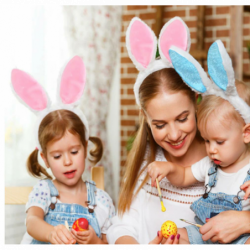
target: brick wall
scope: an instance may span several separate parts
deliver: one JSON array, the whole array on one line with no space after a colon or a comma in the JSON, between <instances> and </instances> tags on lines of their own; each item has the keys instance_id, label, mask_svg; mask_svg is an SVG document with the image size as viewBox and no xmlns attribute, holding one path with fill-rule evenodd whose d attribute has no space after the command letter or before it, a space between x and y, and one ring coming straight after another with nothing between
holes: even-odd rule
<instances>
[{"instance_id":1,"label":"brick wall","mask_svg":"<svg viewBox=\"0 0 250 250\"><path fill-rule=\"evenodd\" d=\"M138 125L138 108L135 102L133 91L133 86L138 72L129 57L126 49L125 38L126 30L131 19L135 16L139 17L153 29L155 28L156 6L123 6L123 17L121 39L121 168L120 175L122 178L124 171L124 166L127 155L126 145L129 137L135 133L136 129L136 125ZM204 44L206 51L216 39L221 39L229 53L230 45L230 6L207 6L205 10L205 35ZM196 37L197 15L197 6L164 6L163 23L165 23L170 19L176 16L178 16L182 18L190 29L191 39L191 50L196 49ZM248 40L250 41L250 12L244 14L243 19L243 68L245 72L250 70L250 65L246 45ZM206 68L206 62L205 64L205 70ZM249 81L250 79L244 79Z\"/></svg>"}]
</instances>

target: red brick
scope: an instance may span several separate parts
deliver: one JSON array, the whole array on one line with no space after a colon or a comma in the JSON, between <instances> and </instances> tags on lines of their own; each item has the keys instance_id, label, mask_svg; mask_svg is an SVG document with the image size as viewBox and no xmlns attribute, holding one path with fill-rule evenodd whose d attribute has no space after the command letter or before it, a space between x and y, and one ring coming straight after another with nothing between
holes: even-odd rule
<instances>
[{"instance_id":1,"label":"red brick","mask_svg":"<svg viewBox=\"0 0 250 250\"><path fill-rule=\"evenodd\" d=\"M243 59L249 59L250 57L249 53L247 52L243 52Z\"/></svg>"},{"instance_id":2,"label":"red brick","mask_svg":"<svg viewBox=\"0 0 250 250\"><path fill-rule=\"evenodd\" d=\"M121 84L134 84L135 82L135 78L121 78Z\"/></svg>"},{"instance_id":3,"label":"red brick","mask_svg":"<svg viewBox=\"0 0 250 250\"><path fill-rule=\"evenodd\" d=\"M222 14L226 14L230 13L230 6L223 6L219 7L216 7L216 13L217 15Z\"/></svg>"},{"instance_id":4,"label":"red brick","mask_svg":"<svg viewBox=\"0 0 250 250\"><path fill-rule=\"evenodd\" d=\"M129 21L134 17L136 16L133 14L124 14L122 17L123 21Z\"/></svg>"},{"instance_id":5,"label":"red brick","mask_svg":"<svg viewBox=\"0 0 250 250\"><path fill-rule=\"evenodd\" d=\"M148 9L148 6L138 5L139 6L134 5L130 6L132 5L128 5L127 8L127 10L137 10Z\"/></svg>"},{"instance_id":6,"label":"red brick","mask_svg":"<svg viewBox=\"0 0 250 250\"><path fill-rule=\"evenodd\" d=\"M208 38L212 38L213 36L213 31L211 30L207 31L205 31L205 37Z\"/></svg>"},{"instance_id":7,"label":"red brick","mask_svg":"<svg viewBox=\"0 0 250 250\"><path fill-rule=\"evenodd\" d=\"M126 37L125 36L121 36L120 41L121 42L126 42Z\"/></svg>"},{"instance_id":8,"label":"red brick","mask_svg":"<svg viewBox=\"0 0 250 250\"><path fill-rule=\"evenodd\" d=\"M205 42L205 50L208 50L210 46L211 46L213 42Z\"/></svg>"},{"instance_id":9,"label":"red brick","mask_svg":"<svg viewBox=\"0 0 250 250\"><path fill-rule=\"evenodd\" d=\"M133 74L138 73L138 70L134 67L132 68L127 68L127 73L129 74Z\"/></svg>"},{"instance_id":10,"label":"red brick","mask_svg":"<svg viewBox=\"0 0 250 250\"><path fill-rule=\"evenodd\" d=\"M121 57L121 64L126 63L131 63L132 62L130 58L128 57Z\"/></svg>"},{"instance_id":11,"label":"red brick","mask_svg":"<svg viewBox=\"0 0 250 250\"><path fill-rule=\"evenodd\" d=\"M121 74L125 73L124 72L124 68L121 68L120 71Z\"/></svg>"},{"instance_id":12,"label":"red brick","mask_svg":"<svg viewBox=\"0 0 250 250\"><path fill-rule=\"evenodd\" d=\"M123 136L124 135L124 131L120 131L120 136Z\"/></svg>"},{"instance_id":13,"label":"red brick","mask_svg":"<svg viewBox=\"0 0 250 250\"><path fill-rule=\"evenodd\" d=\"M243 72L249 72L250 69L249 64L243 64Z\"/></svg>"},{"instance_id":14,"label":"red brick","mask_svg":"<svg viewBox=\"0 0 250 250\"><path fill-rule=\"evenodd\" d=\"M124 126L135 126L135 121L133 120L121 120L121 125Z\"/></svg>"},{"instance_id":15,"label":"red brick","mask_svg":"<svg viewBox=\"0 0 250 250\"><path fill-rule=\"evenodd\" d=\"M191 39L195 39L197 35L196 31L194 32L190 32Z\"/></svg>"},{"instance_id":16,"label":"red brick","mask_svg":"<svg viewBox=\"0 0 250 250\"><path fill-rule=\"evenodd\" d=\"M185 21L185 22L188 27L188 28L192 28L197 26L197 21Z\"/></svg>"},{"instance_id":17,"label":"red brick","mask_svg":"<svg viewBox=\"0 0 250 250\"><path fill-rule=\"evenodd\" d=\"M246 24L250 24L250 16L244 16L243 19L243 23Z\"/></svg>"},{"instance_id":18,"label":"red brick","mask_svg":"<svg viewBox=\"0 0 250 250\"><path fill-rule=\"evenodd\" d=\"M163 18L172 18L176 16L183 17L185 17L186 13L185 10L173 10L173 11L168 10L163 14Z\"/></svg>"},{"instance_id":19,"label":"red brick","mask_svg":"<svg viewBox=\"0 0 250 250\"><path fill-rule=\"evenodd\" d=\"M130 95L134 95L134 93L133 89L127 89L127 94Z\"/></svg>"},{"instance_id":20,"label":"red brick","mask_svg":"<svg viewBox=\"0 0 250 250\"><path fill-rule=\"evenodd\" d=\"M121 53L123 53L125 51L125 47L121 46Z\"/></svg>"},{"instance_id":21,"label":"red brick","mask_svg":"<svg viewBox=\"0 0 250 250\"><path fill-rule=\"evenodd\" d=\"M120 110L120 114L123 115L124 115L124 110Z\"/></svg>"},{"instance_id":22,"label":"red brick","mask_svg":"<svg viewBox=\"0 0 250 250\"><path fill-rule=\"evenodd\" d=\"M121 141L121 146L126 147L127 145L127 141Z\"/></svg>"},{"instance_id":23,"label":"red brick","mask_svg":"<svg viewBox=\"0 0 250 250\"><path fill-rule=\"evenodd\" d=\"M206 7L205 10L205 15L208 16L213 14L213 8L211 7Z\"/></svg>"},{"instance_id":24,"label":"red brick","mask_svg":"<svg viewBox=\"0 0 250 250\"><path fill-rule=\"evenodd\" d=\"M127 110L128 117L129 116L139 116L139 110Z\"/></svg>"},{"instance_id":25,"label":"red brick","mask_svg":"<svg viewBox=\"0 0 250 250\"><path fill-rule=\"evenodd\" d=\"M197 16L197 9L191 9L189 12L190 16Z\"/></svg>"},{"instance_id":26,"label":"red brick","mask_svg":"<svg viewBox=\"0 0 250 250\"><path fill-rule=\"evenodd\" d=\"M121 105L135 105L135 99L121 99Z\"/></svg>"},{"instance_id":27,"label":"red brick","mask_svg":"<svg viewBox=\"0 0 250 250\"><path fill-rule=\"evenodd\" d=\"M205 26L210 26L208 27L215 26L222 26L227 24L227 19L225 18L216 18L218 19L213 19L205 20Z\"/></svg>"},{"instance_id":28,"label":"red brick","mask_svg":"<svg viewBox=\"0 0 250 250\"><path fill-rule=\"evenodd\" d=\"M229 37L230 35L230 31L228 30L217 30L216 32L216 36L219 37Z\"/></svg>"},{"instance_id":29,"label":"red brick","mask_svg":"<svg viewBox=\"0 0 250 250\"><path fill-rule=\"evenodd\" d=\"M249 36L250 34L250 28L247 28L243 29L243 36Z\"/></svg>"},{"instance_id":30,"label":"red brick","mask_svg":"<svg viewBox=\"0 0 250 250\"><path fill-rule=\"evenodd\" d=\"M143 14L139 14L139 17L143 20L155 19L156 18L156 14L154 13L141 13Z\"/></svg>"}]
</instances>

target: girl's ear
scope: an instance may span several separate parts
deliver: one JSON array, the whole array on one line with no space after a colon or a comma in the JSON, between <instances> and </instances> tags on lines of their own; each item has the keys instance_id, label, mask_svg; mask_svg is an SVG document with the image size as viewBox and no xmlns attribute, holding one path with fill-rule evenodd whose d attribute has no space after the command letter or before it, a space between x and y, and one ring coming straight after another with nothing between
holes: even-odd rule
<instances>
[{"instance_id":1,"label":"girl's ear","mask_svg":"<svg viewBox=\"0 0 250 250\"><path fill-rule=\"evenodd\" d=\"M47 159L43 153L42 151L40 154L40 155L44 162L47 168L51 168L50 167L48 163Z\"/></svg>"},{"instance_id":2,"label":"girl's ear","mask_svg":"<svg viewBox=\"0 0 250 250\"><path fill-rule=\"evenodd\" d=\"M244 138L244 143L248 144L249 142L250 144L250 123L248 124L246 124L243 129L243 138L244 136L243 140Z\"/></svg>"}]
</instances>

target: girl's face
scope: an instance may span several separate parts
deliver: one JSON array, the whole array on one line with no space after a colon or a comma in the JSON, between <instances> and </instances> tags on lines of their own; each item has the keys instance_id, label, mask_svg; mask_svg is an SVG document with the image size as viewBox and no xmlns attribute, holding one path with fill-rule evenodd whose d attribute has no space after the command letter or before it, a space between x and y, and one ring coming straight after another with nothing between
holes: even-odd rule
<instances>
[{"instance_id":1,"label":"girl's face","mask_svg":"<svg viewBox=\"0 0 250 250\"><path fill-rule=\"evenodd\" d=\"M170 154L174 157L181 157L185 155L194 139L196 135L197 128L196 123L195 112L195 108L194 104L190 99L185 93L181 91L176 93L170 93L163 91L154 98L150 100L147 104L146 111L147 121L150 127L155 141L160 146Z\"/></svg>"},{"instance_id":2,"label":"girl's face","mask_svg":"<svg viewBox=\"0 0 250 250\"><path fill-rule=\"evenodd\" d=\"M49 142L47 146L47 154L45 158L43 154L41 155L47 167L51 168L53 174L58 182L62 183L68 186L72 186L76 184L80 179L84 171L85 167L85 163L86 153L85 148L79 138L79 136L73 134L68 131L66 131L65 135L60 139L56 141Z\"/></svg>"}]
</instances>

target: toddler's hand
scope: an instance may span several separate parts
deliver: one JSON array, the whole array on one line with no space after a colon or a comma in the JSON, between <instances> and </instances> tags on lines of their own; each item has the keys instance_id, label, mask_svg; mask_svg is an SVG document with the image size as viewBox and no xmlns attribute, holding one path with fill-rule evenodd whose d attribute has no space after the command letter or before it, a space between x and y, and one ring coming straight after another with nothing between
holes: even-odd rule
<instances>
[{"instance_id":1,"label":"toddler's hand","mask_svg":"<svg viewBox=\"0 0 250 250\"><path fill-rule=\"evenodd\" d=\"M250 181L246 181L243 185L242 184L240 188L245 192L244 199L244 200L248 199L248 198L250 194Z\"/></svg>"},{"instance_id":2,"label":"toddler's hand","mask_svg":"<svg viewBox=\"0 0 250 250\"><path fill-rule=\"evenodd\" d=\"M54 228L49 234L48 239L51 244L75 244L76 242L72 235L64 225L56 225L58 226L54 226Z\"/></svg>"},{"instance_id":3,"label":"toddler's hand","mask_svg":"<svg viewBox=\"0 0 250 250\"><path fill-rule=\"evenodd\" d=\"M75 238L77 243L80 244L95 244L97 242L98 238L98 237L95 232L93 228L89 225L89 230L83 231L76 231L73 229L71 229L71 231Z\"/></svg>"},{"instance_id":4,"label":"toddler's hand","mask_svg":"<svg viewBox=\"0 0 250 250\"><path fill-rule=\"evenodd\" d=\"M171 170L171 163L169 162L164 162L154 161L148 165L148 173L151 178L151 186L153 187L157 187L156 182L156 177L160 182Z\"/></svg>"}]
</instances>

